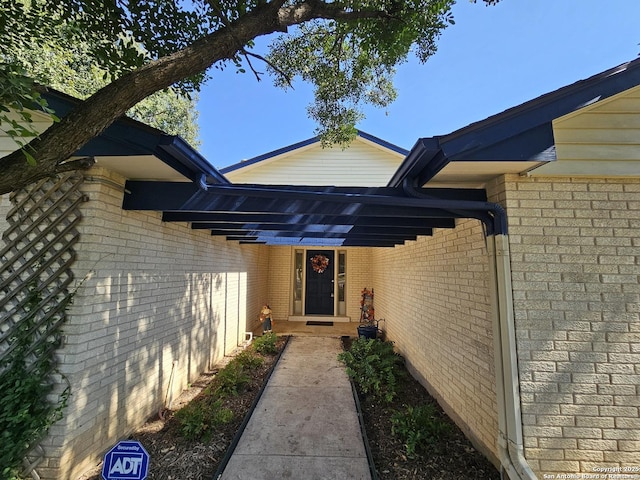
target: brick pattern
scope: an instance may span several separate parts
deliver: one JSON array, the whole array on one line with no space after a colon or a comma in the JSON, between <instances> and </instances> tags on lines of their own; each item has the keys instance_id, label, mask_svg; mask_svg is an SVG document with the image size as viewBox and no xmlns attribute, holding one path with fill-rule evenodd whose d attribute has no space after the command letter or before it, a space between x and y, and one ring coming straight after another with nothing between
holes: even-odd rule
<instances>
[{"instance_id":1,"label":"brick pattern","mask_svg":"<svg viewBox=\"0 0 640 480\"><path fill-rule=\"evenodd\" d=\"M89 274L77 292L68 323L64 328L66 344L61 353L61 367L72 386L72 395L64 419L53 427L45 444L49 460L38 469L43 478L73 478L96 463L104 452L120 438L124 437L173 399L202 372L235 348L250 328L267 290L262 274L268 267L268 249L263 246L243 246L190 228L185 224L161 222L160 214L155 212L129 212L121 210L123 179L105 170L93 169L89 175L100 182L88 180L84 188L91 200L83 206L78 259L73 268L77 278Z\"/></svg>"},{"instance_id":2,"label":"brick pattern","mask_svg":"<svg viewBox=\"0 0 640 480\"><path fill-rule=\"evenodd\" d=\"M640 179L530 178L508 175L492 186L504 198L509 218L513 288L521 389L525 454L532 468L540 475L554 473L593 473L595 468L640 466Z\"/></svg>"},{"instance_id":3,"label":"brick pattern","mask_svg":"<svg viewBox=\"0 0 640 480\"><path fill-rule=\"evenodd\" d=\"M276 323L275 328L277 333L277 322L287 320L289 315L292 311L293 285L292 273L294 268L294 249L289 246L272 246L269 251L269 281L268 298L264 300L269 303L273 312L273 318ZM260 311L256 311L257 316Z\"/></svg>"},{"instance_id":4,"label":"brick pattern","mask_svg":"<svg viewBox=\"0 0 640 480\"><path fill-rule=\"evenodd\" d=\"M384 328L417 377L439 401L472 441L496 463L497 416L492 326L488 288L488 260L483 234L479 221L460 221L455 229L437 230L432 237L421 237L416 241L391 249L375 249L373 255L376 314L385 318Z\"/></svg>"},{"instance_id":5,"label":"brick pattern","mask_svg":"<svg viewBox=\"0 0 640 480\"><path fill-rule=\"evenodd\" d=\"M0 195L0 233L4 232L9 226L8 222L6 220L7 215L12 206L9 197L9 193L4 195Z\"/></svg>"}]
</instances>

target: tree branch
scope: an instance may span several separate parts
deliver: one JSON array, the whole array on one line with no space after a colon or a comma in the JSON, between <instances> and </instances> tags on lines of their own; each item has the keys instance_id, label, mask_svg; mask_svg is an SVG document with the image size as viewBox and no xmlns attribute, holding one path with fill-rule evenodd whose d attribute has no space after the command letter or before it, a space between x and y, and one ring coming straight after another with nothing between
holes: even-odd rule
<instances>
[{"instance_id":1,"label":"tree branch","mask_svg":"<svg viewBox=\"0 0 640 480\"><path fill-rule=\"evenodd\" d=\"M92 138L100 134L111 124L144 98L181 80L205 71L217 62L234 58L249 42L257 37L280 31L285 33L288 27L315 19L333 19L340 21L361 19L390 18L387 12L374 10L348 11L339 6L319 0L308 0L286 7L287 0L275 0L268 2L259 2L255 8L230 23L203 37L181 50L151 62L115 80L78 105L75 109L24 147L35 153L36 166L28 166L24 156L19 150L0 159L0 194L22 187L38 178L79 167L88 166L87 162L65 162ZM280 70L258 55L245 52L245 54L264 61L281 74ZM290 85L290 79L284 75Z\"/></svg>"},{"instance_id":2,"label":"tree branch","mask_svg":"<svg viewBox=\"0 0 640 480\"><path fill-rule=\"evenodd\" d=\"M284 27L299 24L314 19L332 19L342 21L348 21L368 19L388 19L393 17L388 12L379 10L346 10L341 6L321 0L306 0L305 2L295 5L279 9L279 20Z\"/></svg>"},{"instance_id":3,"label":"tree branch","mask_svg":"<svg viewBox=\"0 0 640 480\"><path fill-rule=\"evenodd\" d=\"M291 81L291 77L289 76L274 64L264 57L258 54L247 51L243 49L243 54L246 56L250 56L262 61L270 67L278 74L285 79L289 87L293 89L293 86ZM259 73L254 70L252 65L249 59L247 60L253 72L257 77ZM258 76L258 81L261 79Z\"/></svg>"},{"instance_id":4,"label":"tree branch","mask_svg":"<svg viewBox=\"0 0 640 480\"><path fill-rule=\"evenodd\" d=\"M56 173L61 173L69 171L78 170L84 170L89 168L93 166L96 161L94 157L84 157L77 159L71 160L61 163L56 166Z\"/></svg>"}]
</instances>

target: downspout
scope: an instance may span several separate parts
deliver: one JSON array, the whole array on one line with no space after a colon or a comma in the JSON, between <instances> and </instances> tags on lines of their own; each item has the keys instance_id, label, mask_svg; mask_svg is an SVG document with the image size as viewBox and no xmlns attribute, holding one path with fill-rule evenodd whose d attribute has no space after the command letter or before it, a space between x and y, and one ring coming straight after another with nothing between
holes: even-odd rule
<instances>
[{"instance_id":1,"label":"downspout","mask_svg":"<svg viewBox=\"0 0 640 480\"><path fill-rule=\"evenodd\" d=\"M537 477L528 464L524 455L516 345L509 249L506 212L499 204L484 202L477 202L477 209L468 208L468 202L464 202L464 210L469 211L469 217L481 220L487 228L486 234L490 279L489 283L493 317L494 357L496 372L496 392L498 416L498 456L504 473L510 480L536 480ZM403 186L404 191L411 197L429 199L429 196L405 179ZM450 203L452 211L456 208L456 201Z\"/></svg>"},{"instance_id":2,"label":"downspout","mask_svg":"<svg viewBox=\"0 0 640 480\"><path fill-rule=\"evenodd\" d=\"M502 464L509 478L528 480L538 478L525 460L522 430L522 422L516 347L516 341L511 280L510 260L508 234L497 234L487 238L487 244L490 261L490 280L494 331L495 363L497 380L496 385L499 416L499 430L498 445Z\"/></svg>"}]
</instances>

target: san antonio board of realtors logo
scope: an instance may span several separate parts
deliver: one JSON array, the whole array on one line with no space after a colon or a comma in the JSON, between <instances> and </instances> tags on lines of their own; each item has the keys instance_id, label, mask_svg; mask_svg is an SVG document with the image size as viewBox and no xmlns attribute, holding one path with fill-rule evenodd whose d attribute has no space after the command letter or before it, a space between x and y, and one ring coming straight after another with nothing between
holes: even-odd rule
<instances>
[{"instance_id":1,"label":"san antonio board of realtors logo","mask_svg":"<svg viewBox=\"0 0 640 480\"><path fill-rule=\"evenodd\" d=\"M121 441L109 450L105 456L101 473L103 480L143 480L147 478L149 462L149 454L138 441Z\"/></svg>"}]
</instances>

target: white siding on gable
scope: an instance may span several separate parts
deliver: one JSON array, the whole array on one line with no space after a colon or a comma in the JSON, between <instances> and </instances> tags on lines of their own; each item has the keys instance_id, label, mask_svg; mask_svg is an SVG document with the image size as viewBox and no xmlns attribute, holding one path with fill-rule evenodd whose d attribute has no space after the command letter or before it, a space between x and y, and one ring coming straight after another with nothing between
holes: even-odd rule
<instances>
[{"instance_id":1,"label":"white siding on gable","mask_svg":"<svg viewBox=\"0 0 640 480\"><path fill-rule=\"evenodd\" d=\"M307 148L292 151L277 157L225 174L232 183L249 183L291 185L292 184L350 186L385 186L404 158L402 154L376 147L360 139L356 139L347 149L337 147L323 148L319 143Z\"/></svg>"},{"instance_id":2,"label":"white siding on gable","mask_svg":"<svg viewBox=\"0 0 640 480\"><path fill-rule=\"evenodd\" d=\"M5 130L7 127L3 125L2 129L0 129L0 158L1 158L17 150L20 146L11 138L6 134ZM40 112L31 111L33 123L32 126L38 133L44 132L53 122L47 115ZM7 114L9 118L20 122L20 118L16 113L11 112ZM24 138L24 142L28 142L31 138Z\"/></svg>"},{"instance_id":3,"label":"white siding on gable","mask_svg":"<svg viewBox=\"0 0 640 480\"><path fill-rule=\"evenodd\" d=\"M537 170L534 174L607 175L640 176L640 87L636 87L560 118L553 122L554 137L558 162L552 162Z\"/></svg>"}]
</instances>

